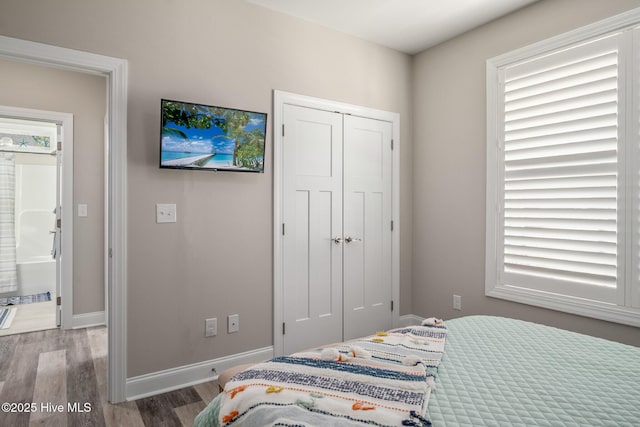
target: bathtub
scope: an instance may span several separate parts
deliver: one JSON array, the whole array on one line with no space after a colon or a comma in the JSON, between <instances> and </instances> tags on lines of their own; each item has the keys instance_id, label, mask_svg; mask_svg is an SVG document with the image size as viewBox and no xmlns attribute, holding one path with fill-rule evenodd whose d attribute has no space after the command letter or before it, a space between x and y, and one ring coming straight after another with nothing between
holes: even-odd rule
<instances>
[{"instance_id":1,"label":"bathtub","mask_svg":"<svg viewBox=\"0 0 640 427\"><path fill-rule=\"evenodd\" d=\"M55 294L56 284L56 262L51 255L51 250L53 242L53 236L49 232L55 220L55 216L50 209L31 209L20 212L17 223L18 228L16 254L17 260L16 264L18 284L18 290L12 295L30 295L49 291Z\"/></svg>"},{"instance_id":2,"label":"bathtub","mask_svg":"<svg viewBox=\"0 0 640 427\"><path fill-rule=\"evenodd\" d=\"M52 259L47 260L23 262L16 264L18 280L18 290L5 293L0 293L0 297L21 296L37 294L49 291L53 298L56 288L56 262Z\"/></svg>"},{"instance_id":3,"label":"bathtub","mask_svg":"<svg viewBox=\"0 0 640 427\"><path fill-rule=\"evenodd\" d=\"M54 296L56 288L56 261L52 259L46 260L25 262L17 264L18 283L18 291L17 295L30 295L50 291Z\"/></svg>"}]
</instances>

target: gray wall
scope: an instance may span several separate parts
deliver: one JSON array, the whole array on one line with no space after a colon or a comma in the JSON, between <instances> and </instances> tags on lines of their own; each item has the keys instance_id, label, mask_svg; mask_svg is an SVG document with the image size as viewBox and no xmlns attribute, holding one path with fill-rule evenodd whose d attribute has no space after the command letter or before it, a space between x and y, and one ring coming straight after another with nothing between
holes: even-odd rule
<instances>
[{"instance_id":1,"label":"gray wall","mask_svg":"<svg viewBox=\"0 0 640 427\"><path fill-rule=\"evenodd\" d=\"M66 0L47 2L32 0L2 0L0 31L4 35L127 59L129 63L128 146L128 377L174 367L272 345L272 128L268 130L265 174L249 174L162 170L158 168L160 97L268 112L272 118L272 89L278 89L396 112L401 114L401 314L410 313L411 303L412 141L411 101L411 60L410 56L236 0L124 0L102 1ZM176 203L178 223L174 224L155 224L155 203ZM204 338L204 318L218 317L219 333L215 338ZM235 313L240 314L240 333L226 334L226 316Z\"/></svg>"},{"instance_id":2,"label":"gray wall","mask_svg":"<svg viewBox=\"0 0 640 427\"><path fill-rule=\"evenodd\" d=\"M70 113L74 115L74 206L67 207L74 210L73 314L79 314L103 311L105 291L104 286L104 123L106 108L106 81L104 77L38 66L30 64L10 62L0 59L0 105ZM75 216L77 203L87 203L89 216L81 218Z\"/></svg>"},{"instance_id":3,"label":"gray wall","mask_svg":"<svg viewBox=\"0 0 640 427\"><path fill-rule=\"evenodd\" d=\"M485 72L486 60L495 56L588 24L639 6L640 1L622 0L545 0L414 56L414 188L413 314L449 318L472 314L491 314L525 319L633 344L640 345L640 329L484 297L486 146L486 93ZM462 311L452 311L452 294L462 295Z\"/></svg>"},{"instance_id":4,"label":"gray wall","mask_svg":"<svg viewBox=\"0 0 640 427\"><path fill-rule=\"evenodd\" d=\"M129 60L128 198L128 377L192 363L272 345L272 137L268 136L265 174L208 173L158 169L159 101L161 97L269 112L272 118L272 89L278 89L401 113L401 314L436 315L446 317L476 313L492 313L539 321L630 342L637 329L484 298L485 101L484 66L487 58L640 5L637 1L546 0L432 49L415 58L236 0L117 0L97 2L62 0L53 3L34 0L2 0L0 32L4 35L123 58ZM155 203L177 203L177 224L155 224ZM229 335L224 332L226 315L240 313L240 333ZM204 339L204 318L216 316L219 321L219 335ZM463 295L463 312L449 310L453 292Z\"/></svg>"}]
</instances>

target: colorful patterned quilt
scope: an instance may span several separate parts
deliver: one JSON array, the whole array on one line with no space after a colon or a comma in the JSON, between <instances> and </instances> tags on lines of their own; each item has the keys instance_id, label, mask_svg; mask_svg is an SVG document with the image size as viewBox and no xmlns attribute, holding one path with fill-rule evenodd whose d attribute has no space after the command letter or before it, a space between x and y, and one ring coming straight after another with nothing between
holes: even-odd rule
<instances>
[{"instance_id":1,"label":"colorful patterned quilt","mask_svg":"<svg viewBox=\"0 0 640 427\"><path fill-rule=\"evenodd\" d=\"M246 427L281 426L426 426L431 424L424 416L439 363L443 354L447 330L443 323L430 326L416 326L396 329L338 345L276 358L236 374L227 384L216 405L217 419L207 423L202 414L196 420L196 425L240 426Z\"/></svg>"}]
</instances>

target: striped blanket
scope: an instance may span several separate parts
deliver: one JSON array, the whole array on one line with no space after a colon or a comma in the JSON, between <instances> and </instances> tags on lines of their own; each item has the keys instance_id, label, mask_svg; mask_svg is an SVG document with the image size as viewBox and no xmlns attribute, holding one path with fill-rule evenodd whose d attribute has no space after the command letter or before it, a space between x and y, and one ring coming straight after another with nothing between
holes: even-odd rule
<instances>
[{"instance_id":1,"label":"striped blanket","mask_svg":"<svg viewBox=\"0 0 640 427\"><path fill-rule=\"evenodd\" d=\"M236 374L226 385L224 393L220 396L219 425L251 427L278 426L429 426L430 422L423 417L429 399L438 365L443 354L446 332L444 323L433 326L416 326L396 329L330 347L273 359Z\"/></svg>"}]
</instances>

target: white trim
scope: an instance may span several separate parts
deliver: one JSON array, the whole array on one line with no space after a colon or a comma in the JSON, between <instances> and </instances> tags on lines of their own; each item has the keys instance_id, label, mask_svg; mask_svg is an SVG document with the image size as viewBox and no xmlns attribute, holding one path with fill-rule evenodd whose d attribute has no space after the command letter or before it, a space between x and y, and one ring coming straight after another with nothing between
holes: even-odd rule
<instances>
[{"instance_id":1,"label":"white trim","mask_svg":"<svg viewBox=\"0 0 640 427\"><path fill-rule=\"evenodd\" d=\"M127 61L121 59L2 36L0 36L0 56L6 59L52 66L106 76L109 88L110 150L109 184L111 190L109 208L109 224L110 246L113 252L112 258L104 259L110 275L108 306L109 310L109 402L114 403L125 401L126 369L126 360L127 356L126 339L127 241L127 75Z\"/></svg>"},{"instance_id":2,"label":"white trim","mask_svg":"<svg viewBox=\"0 0 640 427\"><path fill-rule=\"evenodd\" d=\"M103 145L104 176L103 185L103 210L104 218L109 218L109 199L110 195L109 188L109 126L108 112L109 104L108 100L109 98L108 88L105 88L105 102L106 100L103 136L104 140ZM108 265L110 241L109 240L109 226L108 221L104 221L103 228L103 237L104 241L103 246L105 260L104 277L104 302L105 322L108 326L109 316L109 269L105 267Z\"/></svg>"},{"instance_id":3,"label":"white trim","mask_svg":"<svg viewBox=\"0 0 640 427\"><path fill-rule=\"evenodd\" d=\"M281 355L284 353L284 342L281 325L283 325L284 319L283 267L283 258L282 254L283 248L281 227L283 222L282 196L283 178L283 145L282 127L284 122L283 109L286 97L285 94L279 91L274 91L273 120L273 159L274 163L273 170L273 258L273 289L274 294L273 309L274 324L273 335L274 354Z\"/></svg>"},{"instance_id":4,"label":"white trim","mask_svg":"<svg viewBox=\"0 0 640 427\"><path fill-rule=\"evenodd\" d=\"M533 290L496 286L491 291L485 292L487 296L568 313L638 327L640 327L640 311L633 308L602 303L578 298L546 293Z\"/></svg>"},{"instance_id":5,"label":"white trim","mask_svg":"<svg viewBox=\"0 0 640 427\"><path fill-rule=\"evenodd\" d=\"M109 336L109 401L114 404L125 400L126 365L127 357L127 235L127 94L128 63L124 60L118 60L112 66L110 75L109 124L110 155L109 182L110 193L109 214L110 253L104 254L110 268L109 298L108 302Z\"/></svg>"},{"instance_id":6,"label":"white trim","mask_svg":"<svg viewBox=\"0 0 640 427\"><path fill-rule=\"evenodd\" d=\"M620 221L618 251L621 261L617 275L626 285L619 290L615 299L618 305L501 284L501 275L498 260L500 256L500 243L504 237L500 234L501 208L500 186L502 169L499 159L503 156L499 132L503 94L497 92L502 86L502 67L513 64L524 63L530 58L541 57L592 40L596 40L615 33L632 29L640 23L640 7L621 14L487 60L486 66L487 102L487 154L485 292L487 296L633 326L640 326L640 308L637 301L633 301L633 292L640 292L637 282L630 280L635 274L638 245L630 238L636 235L636 221L632 221L634 230L625 230L624 224L634 217L638 207L631 189L636 187L637 181L624 182L637 174L622 171L619 188L627 188L627 193L619 194L619 214L627 217L627 221ZM635 51L631 60L621 54L620 71L620 88L622 112L620 118L620 151L627 161L626 169L636 170L637 144L629 144L638 129L636 117L637 106L632 99L637 99L638 91L636 79L629 75L636 69L638 59ZM631 35L623 32L620 51L624 54L633 50ZM632 88L625 87L624 81L632 81Z\"/></svg>"},{"instance_id":7,"label":"white trim","mask_svg":"<svg viewBox=\"0 0 640 427\"><path fill-rule=\"evenodd\" d=\"M406 314L408 315L403 315L399 317L399 322L397 326L397 327L401 327L416 326L421 325L422 322L425 318L412 314Z\"/></svg>"},{"instance_id":8,"label":"white trim","mask_svg":"<svg viewBox=\"0 0 640 427\"><path fill-rule=\"evenodd\" d=\"M619 255L622 261L617 270L618 277L624 281L625 287L617 286L615 303L619 306L625 306L627 301L631 301L631 291L634 285L634 278L636 270L633 256L634 252L633 248L638 245L633 233L637 221L633 221L632 227L625 227L634 216L634 195L637 191L637 175L632 173L635 162L632 155L637 154L635 141L638 130L634 107L637 103L637 95L633 91L636 84L634 76L635 67L634 58L634 38L636 31L630 31L620 34L619 75L618 79L619 89L619 130L618 159L622 159L620 166L621 171L618 175L618 188L623 190L619 191L618 241ZM640 309L637 319L640 323Z\"/></svg>"},{"instance_id":9,"label":"white trim","mask_svg":"<svg viewBox=\"0 0 640 427\"><path fill-rule=\"evenodd\" d=\"M74 204L73 195L73 114L69 113L5 106L0 106L0 115L20 119L26 119L56 123L62 125L63 139L61 187L61 206L66 207L62 210L61 221L63 225L61 233L61 253L65 255L61 257L60 266L62 270L61 282L61 293L63 298L60 328L65 329L72 329L73 287L73 211Z\"/></svg>"},{"instance_id":10,"label":"white trim","mask_svg":"<svg viewBox=\"0 0 640 427\"><path fill-rule=\"evenodd\" d=\"M101 326L105 325L105 311L98 311L100 312L85 313L73 315L72 322L72 328L75 329L85 328L97 326Z\"/></svg>"},{"instance_id":11,"label":"white trim","mask_svg":"<svg viewBox=\"0 0 640 427\"><path fill-rule=\"evenodd\" d=\"M486 158L487 166L486 171L485 222L485 296L493 289L498 279L497 257L498 223L500 217L499 213L498 176L498 167L500 163L498 159L501 153L497 129L498 111L499 106L497 90L499 86L499 75L497 66L487 61L486 70L486 84L487 88L486 95L487 127Z\"/></svg>"},{"instance_id":12,"label":"white trim","mask_svg":"<svg viewBox=\"0 0 640 427\"><path fill-rule=\"evenodd\" d=\"M627 279L633 284L628 290L626 297L631 302L631 306L640 309L640 279L637 269L633 269L627 268ZM628 156L629 162L626 166L638 177L638 171L640 171L640 147L636 143L631 145ZM640 259L640 245L636 239L628 239L627 247L629 256L635 260ZM628 204L631 211L629 218L633 218L640 213L640 201L637 197L627 196L632 202ZM631 86L629 99L640 99L640 83L636 77ZM640 123L636 120L632 120L629 129L630 134L626 137L633 139L640 131ZM640 69L640 53L635 48L632 52L631 68L636 70ZM639 236L640 228L638 221L634 221L630 231L632 236ZM633 38L632 45L640 46L640 30L636 29L633 33ZM637 118L640 111L640 103L634 103L630 110L632 115ZM629 183L630 188L637 187L639 182L637 177L636 180Z\"/></svg>"},{"instance_id":13,"label":"white trim","mask_svg":"<svg viewBox=\"0 0 640 427\"><path fill-rule=\"evenodd\" d=\"M63 297L61 319L61 329L67 329L73 326L72 320L74 295L73 288L74 283L73 274L73 258L74 202L74 126L72 114L66 114L62 121L62 150L61 154L62 160L61 194L60 203L63 208L61 212L61 274L60 278L62 281L60 289Z\"/></svg>"},{"instance_id":14,"label":"white trim","mask_svg":"<svg viewBox=\"0 0 640 427\"><path fill-rule=\"evenodd\" d=\"M273 347L262 348L220 358L138 376L127 379L127 400L131 401L190 386L204 382L217 380L219 374L225 370L241 364L256 363L271 359L273 355Z\"/></svg>"},{"instance_id":15,"label":"white trim","mask_svg":"<svg viewBox=\"0 0 640 427\"><path fill-rule=\"evenodd\" d=\"M392 152L393 171L392 180L392 219L394 226L394 230L392 234L392 296L395 306L392 315L392 322L394 326L399 325L400 243L400 171L400 114L329 100L300 95L274 89L273 124L274 166L273 170L274 188L273 210L274 226L274 257L273 261L274 273L274 354L281 355L284 351L284 341L282 333L282 326L284 319L283 289L282 238L282 183L283 153L282 147L283 141L282 130L284 105L288 104L317 109L348 114L391 122L393 126L393 134L394 148Z\"/></svg>"}]
</instances>

